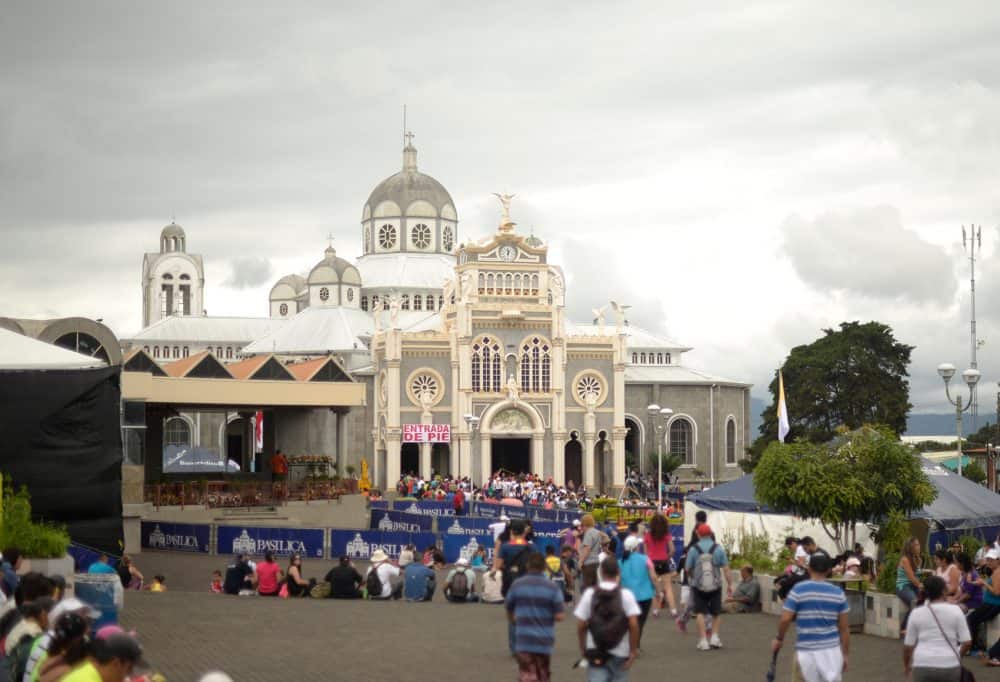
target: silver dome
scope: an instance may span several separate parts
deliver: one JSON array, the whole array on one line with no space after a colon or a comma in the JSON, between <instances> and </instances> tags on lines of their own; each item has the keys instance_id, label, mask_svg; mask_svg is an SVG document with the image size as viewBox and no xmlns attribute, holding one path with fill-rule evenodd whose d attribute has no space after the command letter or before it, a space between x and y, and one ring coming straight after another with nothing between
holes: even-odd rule
<instances>
[{"instance_id":1,"label":"silver dome","mask_svg":"<svg viewBox=\"0 0 1000 682\"><path fill-rule=\"evenodd\" d=\"M368 198L362 220L367 220L384 201L392 201L399 209L399 216L407 215L407 209L413 202L421 200L428 202L435 209L437 217L441 217L443 209L450 205L454 212L454 202L445 187L433 177L419 172L416 165L416 149L410 144L404 148L404 161L403 170L387 178L377 185ZM383 214L383 217L396 217L391 214Z\"/></svg>"}]
</instances>

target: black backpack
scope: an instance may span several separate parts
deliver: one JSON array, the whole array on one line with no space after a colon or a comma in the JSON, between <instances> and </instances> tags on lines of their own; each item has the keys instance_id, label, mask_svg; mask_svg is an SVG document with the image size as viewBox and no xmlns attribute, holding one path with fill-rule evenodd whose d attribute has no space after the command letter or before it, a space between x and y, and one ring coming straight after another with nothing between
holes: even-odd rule
<instances>
[{"instance_id":1,"label":"black backpack","mask_svg":"<svg viewBox=\"0 0 1000 682\"><path fill-rule=\"evenodd\" d=\"M775 584L778 588L778 595L780 599L785 599L793 587L800 582L808 580L809 576L805 569L796 565L790 572L779 577L775 580Z\"/></svg>"},{"instance_id":2,"label":"black backpack","mask_svg":"<svg viewBox=\"0 0 1000 682\"><path fill-rule=\"evenodd\" d=\"M602 666L610 656L610 651L617 646L629 630L629 620L624 611L621 588L617 587L612 590L594 588L591 604L591 613L588 622L588 629L594 641L596 651L588 653L588 659L592 665Z\"/></svg>"},{"instance_id":3,"label":"black backpack","mask_svg":"<svg viewBox=\"0 0 1000 682\"><path fill-rule=\"evenodd\" d=\"M469 584L467 575L465 569L461 570L457 570L452 578L450 590L450 597L458 599L466 599L469 593Z\"/></svg>"},{"instance_id":4,"label":"black backpack","mask_svg":"<svg viewBox=\"0 0 1000 682\"><path fill-rule=\"evenodd\" d=\"M507 592L514 581L526 573L526 563L527 557L531 550L530 545L525 545L517 555L509 563L505 562L503 569L502 580L502 593L505 597Z\"/></svg>"},{"instance_id":5,"label":"black backpack","mask_svg":"<svg viewBox=\"0 0 1000 682\"><path fill-rule=\"evenodd\" d=\"M382 582L377 573L378 566L376 565L371 567L366 579L366 588L369 598L381 597L383 588Z\"/></svg>"}]
</instances>

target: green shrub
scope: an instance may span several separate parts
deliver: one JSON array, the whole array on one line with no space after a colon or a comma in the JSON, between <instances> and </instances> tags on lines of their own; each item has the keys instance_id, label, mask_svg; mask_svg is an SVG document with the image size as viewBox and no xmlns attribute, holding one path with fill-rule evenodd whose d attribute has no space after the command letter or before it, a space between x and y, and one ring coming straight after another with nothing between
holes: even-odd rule
<instances>
[{"instance_id":1,"label":"green shrub","mask_svg":"<svg viewBox=\"0 0 1000 682\"><path fill-rule=\"evenodd\" d=\"M25 485L15 492L12 485L5 479L3 490L2 526L0 530L0 547L18 547L25 556L39 558L58 558L66 555L70 542L70 538L64 526L41 522L33 522L31 514L30 495Z\"/></svg>"},{"instance_id":2,"label":"green shrub","mask_svg":"<svg viewBox=\"0 0 1000 682\"><path fill-rule=\"evenodd\" d=\"M972 559L982 546L983 544L981 539L971 535L964 535L958 538L958 542L962 545L963 552Z\"/></svg>"},{"instance_id":3,"label":"green shrub","mask_svg":"<svg viewBox=\"0 0 1000 682\"><path fill-rule=\"evenodd\" d=\"M886 554L885 561L877 575L874 587L876 591L888 594L895 594L896 590L895 586L896 582L896 570L901 556L901 552L895 551Z\"/></svg>"},{"instance_id":4,"label":"green shrub","mask_svg":"<svg viewBox=\"0 0 1000 682\"><path fill-rule=\"evenodd\" d=\"M731 566L736 569L745 564L751 565L757 573L772 574L780 572L784 566L780 561L776 561L770 551L770 540L766 533L759 533L753 530L748 531L741 529L736 535L729 532L724 534L721 543L729 556Z\"/></svg>"}]
</instances>

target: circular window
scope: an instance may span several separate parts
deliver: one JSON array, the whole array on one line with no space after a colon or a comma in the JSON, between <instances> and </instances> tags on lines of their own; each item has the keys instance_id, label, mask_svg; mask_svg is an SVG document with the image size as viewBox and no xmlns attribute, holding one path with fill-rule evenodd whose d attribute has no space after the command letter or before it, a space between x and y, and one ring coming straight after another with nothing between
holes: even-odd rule
<instances>
[{"instance_id":1,"label":"circular window","mask_svg":"<svg viewBox=\"0 0 1000 682\"><path fill-rule=\"evenodd\" d=\"M348 302L353 302L354 298L354 292L353 288L349 288L346 295Z\"/></svg>"},{"instance_id":2,"label":"circular window","mask_svg":"<svg viewBox=\"0 0 1000 682\"><path fill-rule=\"evenodd\" d=\"M319 292L319 297L323 302L328 301L329 297L329 289L325 287L322 287Z\"/></svg>"},{"instance_id":3,"label":"circular window","mask_svg":"<svg viewBox=\"0 0 1000 682\"><path fill-rule=\"evenodd\" d=\"M597 406L603 403L607 393L606 384L603 377L599 374L592 371L584 371L577 375L573 382L573 396L577 403L584 407Z\"/></svg>"},{"instance_id":4,"label":"circular window","mask_svg":"<svg viewBox=\"0 0 1000 682\"><path fill-rule=\"evenodd\" d=\"M418 224L411 229L411 241L418 249L425 249L430 245L431 239L431 233L428 226L424 224Z\"/></svg>"},{"instance_id":5,"label":"circular window","mask_svg":"<svg viewBox=\"0 0 1000 682\"><path fill-rule=\"evenodd\" d=\"M443 247L445 251L451 251L453 247L453 232L451 226L446 226L443 228L442 235Z\"/></svg>"},{"instance_id":6,"label":"circular window","mask_svg":"<svg viewBox=\"0 0 1000 682\"><path fill-rule=\"evenodd\" d=\"M396 243L396 228L392 225L387 224L380 227L378 236L379 240L379 245L384 249L390 249L394 247Z\"/></svg>"},{"instance_id":7,"label":"circular window","mask_svg":"<svg viewBox=\"0 0 1000 682\"><path fill-rule=\"evenodd\" d=\"M411 373L406 383L409 400L415 405L422 406L426 403L428 407L438 404L443 396L443 380L440 374L429 368L422 368Z\"/></svg>"},{"instance_id":8,"label":"circular window","mask_svg":"<svg viewBox=\"0 0 1000 682\"><path fill-rule=\"evenodd\" d=\"M279 308L279 312L281 316L286 316L288 313L288 306L286 303L282 303Z\"/></svg>"}]
</instances>

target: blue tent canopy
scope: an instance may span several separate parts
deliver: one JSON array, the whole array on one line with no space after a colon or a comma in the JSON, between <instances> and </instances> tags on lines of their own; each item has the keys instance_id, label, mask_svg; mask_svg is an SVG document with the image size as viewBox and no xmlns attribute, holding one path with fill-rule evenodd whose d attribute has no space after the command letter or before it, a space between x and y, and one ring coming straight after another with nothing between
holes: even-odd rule
<instances>
[{"instance_id":1,"label":"blue tent canopy","mask_svg":"<svg viewBox=\"0 0 1000 682\"><path fill-rule=\"evenodd\" d=\"M983 486L968 480L928 460L922 460L923 470L937 490L937 497L931 504L912 514L910 518L923 519L935 522L941 529L950 530L988 528L1000 526L1000 496ZM700 507L707 510L729 511L749 513L779 513L756 501L752 473L741 478L692 495L688 498Z\"/></svg>"}]
</instances>

